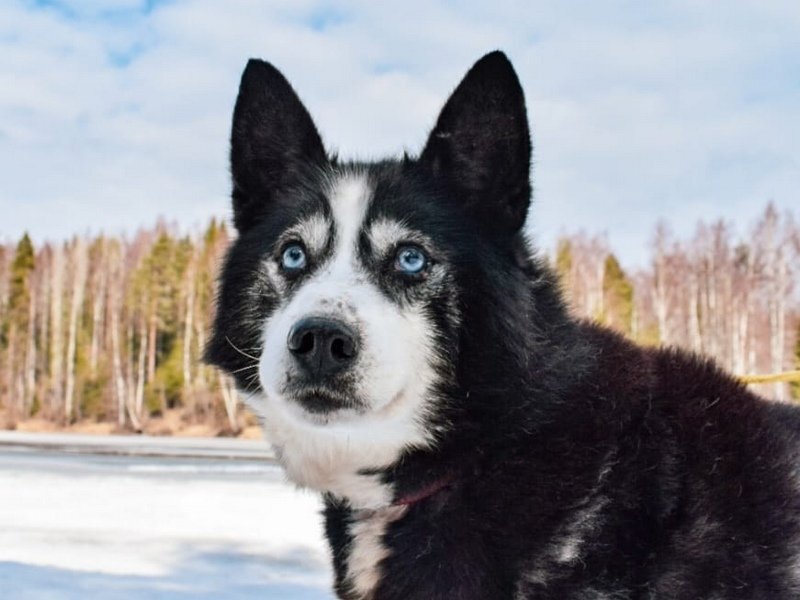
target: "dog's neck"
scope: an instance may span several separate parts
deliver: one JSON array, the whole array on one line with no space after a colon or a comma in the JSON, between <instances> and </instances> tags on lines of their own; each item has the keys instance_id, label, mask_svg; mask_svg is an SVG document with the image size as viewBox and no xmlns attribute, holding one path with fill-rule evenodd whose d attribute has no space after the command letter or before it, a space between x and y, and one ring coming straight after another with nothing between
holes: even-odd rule
<instances>
[{"instance_id":1,"label":"dog's neck","mask_svg":"<svg viewBox=\"0 0 800 600\"><path fill-rule=\"evenodd\" d=\"M434 500L455 482L455 478L449 475L433 479L417 488L396 495L392 502L381 507L373 508L355 508L347 498L343 507L347 512L346 524L349 541L346 546L347 550L340 565L340 585L348 591L344 598L373 598L382 576L381 562L391 554L384 542L383 538L390 526L408 515L410 510L424 509L426 501ZM395 490L391 484L385 484L387 489ZM328 502L334 499L328 496Z\"/></svg>"},{"instance_id":2,"label":"dog's neck","mask_svg":"<svg viewBox=\"0 0 800 600\"><path fill-rule=\"evenodd\" d=\"M393 504L397 506L413 506L439 493L450 486L454 481L454 477L448 474L427 484L415 492L409 492L400 496Z\"/></svg>"},{"instance_id":3,"label":"dog's neck","mask_svg":"<svg viewBox=\"0 0 800 600\"><path fill-rule=\"evenodd\" d=\"M395 485L388 483L377 483L379 477L375 475L365 475L371 482L369 486L377 486L380 490L373 493L365 494L363 486L354 489L355 495L348 490L343 494L332 493L351 508L358 517L367 516L377 511L395 508L410 508L438 495L453 485L456 481L456 476L449 472L410 489L403 486L399 491ZM370 500L382 497L386 499L381 502L369 501L365 503L365 499Z\"/></svg>"}]
</instances>

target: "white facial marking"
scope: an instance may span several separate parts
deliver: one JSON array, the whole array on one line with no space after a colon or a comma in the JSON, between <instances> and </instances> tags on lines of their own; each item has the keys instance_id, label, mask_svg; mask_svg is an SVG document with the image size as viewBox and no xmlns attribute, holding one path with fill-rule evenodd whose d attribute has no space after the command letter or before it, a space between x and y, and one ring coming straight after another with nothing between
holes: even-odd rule
<instances>
[{"instance_id":1,"label":"white facial marking","mask_svg":"<svg viewBox=\"0 0 800 600\"><path fill-rule=\"evenodd\" d=\"M290 230L292 234L302 240L308 249L314 254L320 254L323 250L327 242L330 230L330 224L322 215L316 214L303 220Z\"/></svg>"},{"instance_id":2,"label":"white facial marking","mask_svg":"<svg viewBox=\"0 0 800 600\"><path fill-rule=\"evenodd\" d=\"M389 253L398 243L412 241L416 238L416 234L397 221L383 218L375 221L371 226L369 233L369 238L373 247L377 255L384 255Z\"/></svg>"},{"instance_id":3,"label":"white facial marking","mask_svg":"<svg viewBox=\"0 0 800 600\"><path fill-rule=\"evenodd\" d=\"M290 478L298 484L346 498L356 508L386 507L391 501L393 491L379 482L378 476L361 474L362 470L383 468L395 463L404 449L430 446L433 434L423 424L431 389L436 380L433 364L436 359L432 339L433 329L422 311L402 308L385 297L368 276L358 254L358 239L372 195L365 176L355 173L333 181L328 192L335 236L332 255L301 283L298 289L267 318L263 331L263 351L260 358L259 375L264 395L250 396L250 404L260 404L257 410L263 417L265 430ZM295 366L286 344L289 330L299 320L312 315L327 316L344 321L361 334L359 354L351 369L360 408L339 410L323 416L310 414L286 393L286 383ZM316 219L309 218L291 230L302 237L307 246L327 242L328 225L321 216Z\"/></svg>"},{"instance_id":4,"label":"white facial marking","mask_svg":"<svg viewBox=\"0 0 800 600\"><path fill-rule=\"evenodd\" d=\"M285 293L286 289L285 281L279 270L278 265L272 261L268 261L263 265L262 276L264 276L268 279L272 286L278 293L283 294ZM265 287L263 283L259 282L255 290L256 293L260 293Z\"/></svg>"}]
</instances>

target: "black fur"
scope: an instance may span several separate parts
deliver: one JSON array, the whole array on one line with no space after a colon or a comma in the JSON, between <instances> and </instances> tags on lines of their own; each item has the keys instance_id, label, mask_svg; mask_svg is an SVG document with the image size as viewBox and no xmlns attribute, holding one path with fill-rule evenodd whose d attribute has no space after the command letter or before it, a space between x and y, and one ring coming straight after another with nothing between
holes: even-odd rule
<instances>
[{"instance_id":1,"label":"black fur","mask_svg":"<svg viewBox=\"0 0 800 600\"><path fill-rule=\"evenodd\" d=\"M240 91L234 111L231 156L233 192L234 223L239 230L245 230L251 224L257 223L262 214L274 206L276 195L291 189L306 179L310 173L323 167L327 161L320 137L308 113L283 75L271 65L262 61L250 60L243 74Z\"/></svg>"},{"instance_id":2,"label":"black fur","mask_svg":"<svg viewBox=\"0 0 800 600\"><path fill-rule=\"evenodd\" d=\"M523 93L515 72L504 54L496 52L484 57L472 68L444 106L420 159L420 163L430 170L433 175L446 181L452 195L471 209L479 221L496 228L503 234L511 235L517 232L525 221L531 193L529 173L531 148Z\"/></svg>"},{"instance_id":3,"label":"black fur","mask_svg":"<svg viewBox=\"0 0 800 600\"><path fill-rule=\"evenodd\" d=\"M274 243L289 224L326 203L319 195L321 172L357 168L367 171L376 193L367 220L387 215L400 218L435 241L449 278L446 288L423 292L398 287L375 266L376 284L399 302L422 302L435 326L439 350L446 359L437 393L437 413L429 418L440 438L436 450L408 452L392 468L377 471L400 498L444 477L449 483L444 489L409 507L406 515L390 525L382 540L388 551L373 598L381 600L442 599L743 599L800 597L800 502L797 467L800 420L795 409L761 400L706 359L677 350L642 348L603 328L574 320L567 314L552 273L528 251L521 232L529 201L530 144L522 90L506 57L496 51L478 62L448 101L419 159L342 166L325 156L316 129L286 80L272 66L252 60L245 72L235 113L232 146L234 217L240 233L224 266L217 318L207 358L235 375L240 388L259 389L245 368L253 362L238 352L258 353L259 327L277 302L268 289L259 294L257 261L275 250ZM356 598L346 572L351 522L361 517L343 500L326 495L326 528L341 598Z\"/></svg>"}]
</instances>

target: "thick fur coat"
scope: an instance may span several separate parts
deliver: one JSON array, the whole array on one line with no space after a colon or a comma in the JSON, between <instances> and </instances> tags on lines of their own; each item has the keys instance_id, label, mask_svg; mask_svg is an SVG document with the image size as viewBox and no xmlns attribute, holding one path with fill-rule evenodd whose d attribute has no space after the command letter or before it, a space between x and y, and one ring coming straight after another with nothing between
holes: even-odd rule
<instances>
[{"instance_id":1,"label":"thick fur coat","mask_svg":"<svg viewBox=\"0 0 800 600\"><path fill-rule=\"evenodd\" d=\"M223 267L217 314L207 359L229 372L257 413L290 479L322 493L338 596L347 600L676 599L800 598L800 502L797 453L800 422L796 409L759 399L705 358L670 349L641 348L609 330L573 319L565 308L554 276L522 233L531 195L529 175L531 150L524 98L516 75L504 54L495 51L477 62L447 101L420 156L369 163L345 163L328 154L306 109L284 77L268 63L252 60L244 73L234 114L231 157L234 221L239 233Z\"/></svg>"}]
</instances>

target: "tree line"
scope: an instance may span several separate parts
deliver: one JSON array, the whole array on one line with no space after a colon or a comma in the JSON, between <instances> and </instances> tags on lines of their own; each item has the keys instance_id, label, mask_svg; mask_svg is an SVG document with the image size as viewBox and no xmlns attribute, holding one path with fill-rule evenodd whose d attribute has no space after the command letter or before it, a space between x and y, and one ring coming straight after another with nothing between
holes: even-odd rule
<instances>
[{"instance_id":1,"label":"tree line","mask_svg":"<svg viewBox=\"0 0 800 600\"><path fill-rule=\"evenodd\" d=\"M13 422L35 416L63 424L83 419L115 422L120 429L139 430L151 418L173 408L189 423L212 423L236 433L242 421L231 379L200 361L211 321L218 268L232 235L226 223L213 220L202 233L182 235L177 227L162 223L131 236L77 236L63 243L45 243L37 248L26 233L18 242L0 245L0 408ZM800 230L791 213L781 214L770 204L743 237L737 235L729 222L699 223L694 236L679 240L664 223L656 225L648 264L636 271L626 272L603 237L578 233L562 237L550 258L574 313L597 320L642 343L676 345L713 356L721 365L735 373L776 372L800 367ZM777 399L800 398L800 385L775 384L758 390Z\"/></svg>"},{"instance_id":2,"label":"tree line","mask_svg":"<svg viewBox=\"0 0 800 600\"><path fill-rule=\"evenodd\" d=\"M12 422L35 415L64 424L83 418L116 422L120 428L140 430L147 419L168 409L181 409L190 422L219 421L235 432L239 427L236 398L231 382L223 375L200 360L210 326L218 266L231 237L226 224L213 220L200 236L178 235L177 228L160 223L152 229L139 231L134 237L77 236L65 243L47 243L36 249L26 233L16 245L0 246L0 406L10 414Z\"/></svg>"},{"instance_id":3,"label":"tree line","mask_svg":"<svg viewBox=\"0 0 800 600\"><path fill-rule=\"evenodd\" d=\"M685 239L676 237L665 222L658 223L653 233L649 259L645 266L629 274L624 271L604 237L581 234L564 237L559 241L554 260L568 300L577 314L605 323L641 343L678 346L714 357L719 364L734 374L775 373L800 368L800 233L800 227L791 212L781 214L773 204L768 204L755 222L738 235L729 221L699 222L693 235ZM757 392L780 400L800 399L800 385L778 383L770 386L759 386Z\"/></svg>"}]
</instances>

